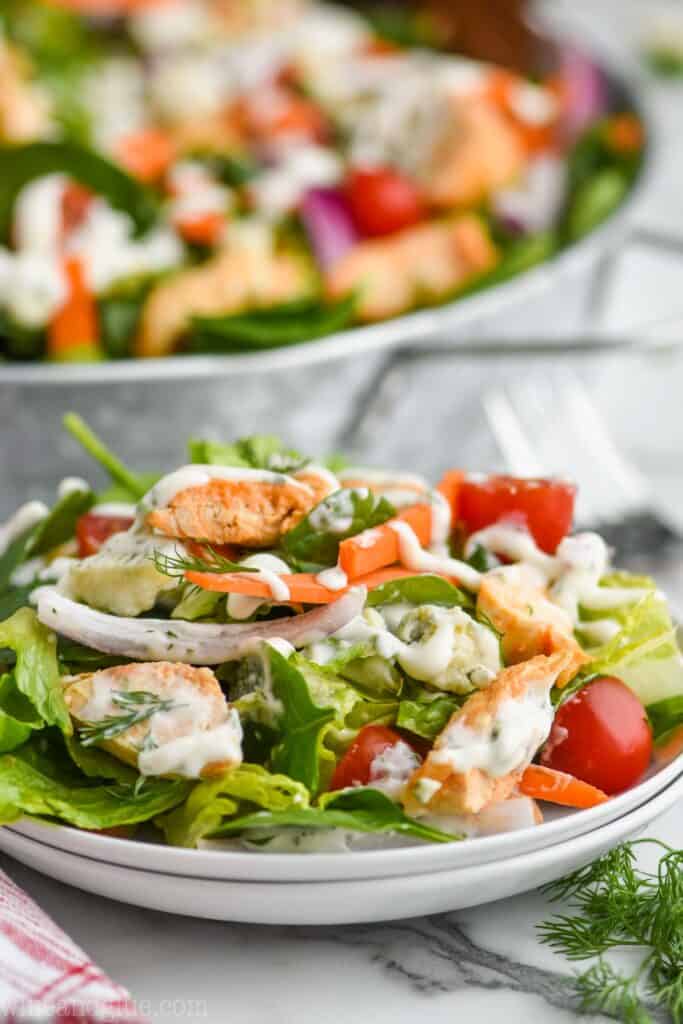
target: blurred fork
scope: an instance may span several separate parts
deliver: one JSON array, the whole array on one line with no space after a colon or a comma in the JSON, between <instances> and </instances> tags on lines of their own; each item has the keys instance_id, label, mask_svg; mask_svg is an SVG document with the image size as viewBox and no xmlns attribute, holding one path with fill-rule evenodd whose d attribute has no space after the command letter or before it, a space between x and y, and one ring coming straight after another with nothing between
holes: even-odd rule
<instances>
[{"instance_id":1,"label":"blurred fork","mask_svg":"<svg viewBox=\"0 0 683 1024\"><path fill-rule=\"evenodd\" d=\"M655 506L649 482L618 449L601 414L578 375L568 369L544 377L532 376L485 393L482 402L487 420L509 471L515 475L539 476L560 475L578 483L577 520L581 526L597 529L623 558L660 553L664 547L682 539L680 532Z\"/></svg>"}]
</instances>

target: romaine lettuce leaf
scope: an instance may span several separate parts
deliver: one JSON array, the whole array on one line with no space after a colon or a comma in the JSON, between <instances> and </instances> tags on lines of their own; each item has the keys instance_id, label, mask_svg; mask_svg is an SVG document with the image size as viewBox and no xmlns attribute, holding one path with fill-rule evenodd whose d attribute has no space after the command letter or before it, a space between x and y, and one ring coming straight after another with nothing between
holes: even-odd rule
<instances>
[{"instance_id":1,"label":"romaine lettuce leaf","mask_svg":"<svg viewBox=\"0 0 683 1024\"><path fill-rule=\"evenodd\" d=\"M340 542L365 530L382 524L395 515L395 509L385 498L375 494L367 488L342 488L327 496L300 522L282 538L282 547L286 558L300 568L335 565L337 559Z\"/></svg>"},{"instance_id":2,"label":"romaine lettuce leaf","mask_svg":"<svg viewBox=\"0 0 683 1024\"><path fill-rule=\"evenodd\" d=\"M0 753L7 753L22 745L30 736L33 730L43 728L43 723L32 704L18 689L12 673L6 673L0 677Z\"/></svg>"},{"instance_id":3,"label":"romaine lettuce leaf","mask_svg":"<svg viewBox=\"0 0 683 1024\"><path fill-rule=\"evenodd\" d=\"M608 642L592 652L593 660L587 668L591 676L598 674L612 674L623 680L636 694L645 706L673 697L683 696L683 665L675 631L666 602L658 593L652 580L621 573L610 576L602 581L602 585L609 586L651 588L652 592L633 605L625 606L609 614L621 624L621 630Z\"/></svg>"},{"instance_id":4,"label":"romaine lettuce leaf","mask_svg":"<svg viewBox=\"0 0 683 1024\"><path fill-rule=\"evenodd\" d=\"M290 807L306 807L309 803L309 794L305 786L283 775L270 773L259 765L243 764L218 779L200 782L192 791L185 802L170 813L157 819L156 824L163 831L168 842L174 846L195 847L199 839L213 832L237 814L253 813L254 808L280 812Z\"/></svg>"},{"instance_id":5,"label":"romaine lettuce leaf","mask_svg":"<svg viewBox=\"0 0 683 1024\"><path fill-rule=\"evenodd\" d=\"M419 699L403 700L399 701L396 723L398 727L412 732L421 737L431 741L435 739L447 724L451 716L461 704L454 697L439 695L429 700Z\"/></svg>"},{"instance_id":6,"label":"romaine lettuce leaf","mask_svg":"<svg viewBox=\"0 0 683 1024\"><path fill-rule=\"evenodd\" d=\"M121 783L134 784L141 778L136 770L105 751L93 746L85 747L73 736L67 736L65 740L66 749L75 766L88 778L103 780L114 780Z\"/></svg>"},{"instance_id":7,"label":"romaine lettuce leaf","mask_svg":"<svg viewBox=\"0 0 683 1024\"><path fill-rule=\"evenodd\" d=\"M16 665L14 669L14 678L17 688L31 703L45 724L58 726L66 735L72 732L71 720L64 700L57 659L57 644L55 635L39 622L34 611L23 607L10 618L0 624L0 648L10 648L16 652Z\"/></svg>"},{"instance_id":8,"label":"romaine lettuce leaf","mask_svg":"<svg viewBox=\"0 0 683 1024\"><path fill-rule=\"evenodd\" d=\"M340 828L351 831L380 833L387 832L407 835L433 842L447 842L462 838L435 829L405 815L401 808L381 792L370 788L355 788L325 794L320 798L319 805L314 807L291 806L281 811L259 811L237 817L220 825L211 835L216 838L233 835L252 829L276 829L290 827L302 829L319 828Z\"/></svg>"},{"instance_id":9,"label":"romaine lettuce leaf","mask_svg":"<svg viewBox=\"0 0 683 1024\"><path fill-rule=\"evenodd\" d=\"M182 802L188 794L192 784L185 781L169 781L158 779L148 779L139 791L134 786L108 782L102 785L69 785L41 771L22 756L21 751L0 756L0 817L8 812L15 818L24 814L55 819L86 829L101 829L147 821Z\"/></svg>"},{"instance_id":10,"label":"romaine lettuce leaf","mask_svg":"<svg viewBox=\"0 0 683 1024\"><path fill-rule=\"evenodd\" d=\"M676 696L649 704L647 708L647 713L652 729L655 743L660 743L665 741L673 731L683 724L683 696Z\"/></svg>"},{"instance_id":11,"label":"romaine lettuce leaf","mask_svg":"<svg viewBox=\"0 0 683 1024\"><path fill-rule=\"evenodd\" d=\"M294 472L304 467L310 460L294 450L286 449L281 439L273 435L254 435L250 437L240 439L231 444L199 439L191 439L188 443L190 461L194 463L256 468L288 473Z\"/></svg>"},{"instance_id":12,"label":"romaine lettuce leaf","mask_svg":"<svg viewBox=\"0 0 683 1024\"><path fill-rule=\"evenodd\" d=\"M368 594L367 605L372 608L386 604L407 603L416 605L429 604L450 607L472 605L471 598L447 580L439 576L424 574L391 581L374 589Z\"/></svg>"}]
</instances>

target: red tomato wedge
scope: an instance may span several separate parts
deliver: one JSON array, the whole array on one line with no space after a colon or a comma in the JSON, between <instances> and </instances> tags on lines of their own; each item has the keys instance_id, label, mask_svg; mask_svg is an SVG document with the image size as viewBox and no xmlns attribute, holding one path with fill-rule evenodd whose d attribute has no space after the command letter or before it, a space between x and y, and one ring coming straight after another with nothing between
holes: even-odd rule
<instances>
[{"instance_id":1,"label":"red tomato wedge","mask_svg":"<svg viewBox=\"0 0 683 1024\"><path fill-rule=\"evenodd\" d=\"M370 724L363 727L352 744L337 765L330 784L330 790L341 789L355 785L368 785L371 777L371 766L374 759L386 749L395 745L403 739L401 735L386 726Z\"/></svg>"},{"instance_id":2,"label":"red tomato wedge","mask_svg":"<svg viewBox=\"0 0 683 1024\"><path fill-rule=\"evenodd\" d=\"M424 218L424 205L419 189L409 178L389 168L375 168L352 170L347 180L345 192L354 221L358 229L365 237L376 237L391 234L415 224Z\"/></svg>"},{"instance_id":3,"label":"red tomato wedge","mask_svg":"<svg viewBox=\"0 0 683 1024\"><path fill-rule=\"evenodd\" d=\"M350 580L356 580L370 573L399 561L400 557L399 536L391 527L391 520L385 524L375 527L342 541L339 547L339 564ZM412 528L422 545L430 544L432 528L432 517L431 506L422 504L401 510L395 518L407 524Z\"/></svg>"},{"instance_id":4,"label":"red tomato wedge","mask_svg":"<svg viewBox=\"0 0 683 1024\"><path fill-rule=\"evenodd\" d=\"M235 573L221 574L190 571L185 574L185 578L190 582L208 591L240 594L273 600L270 585L262 580L254 573ZM337 590L330 590L318 581L316 575L309 573L281 574L281 579L288 587L289 597L280 603L319 604L329 604L340 598L350 587ZM399 567L392 567L379 570L353 581L349 586L365 586L369 589L373 589L389 581L415 575L415 573Z\"/></svg>"},{"instance_id":5,"label":"red tomato wedge","mask_svg":"<svg viewBox=\"0 0 683 1024\"><path fill-rule=\"evenodd\" d=\"M78 557L84 558L97 553L106 540L115 534L127 530L133 523L133 517L101 515L96 513L87 513L79 518L76 525L76 537L78 545Z\"/></svg>"},{"instance_id":6,"label":"red tomato wedge","mask_svg":"<svg viewBox=\"0 0 683 1024\"><path fill-rule=\"evenodd\" d=\"M524 523L541 549L548 553L554 553L562 539L570 532L573 518L576 487L571 483L549 479L528 479L494 475L481 478L451 471L444 476L439 488L450 500L454 519L461 523L469 535L507 518Z\"/></svg>"},{"instance_id":7,"label":"red tomato wedge","mask_svg":"<svg viewBox=\"0 0 683 1024\"><path fill-rule=\"evenodd\" d=\"M624 791L638 781L649 766L652 755L652 734L643 705L631 690L618 678L604 676L590 683L559 707L547 742L541 754L541 765L572 775L610 795Z\"/></svg>"},{"instance_id":8,"label":"red tomato wedge","mask_svg":"<svg viewBox=\"0 0 683 1024\"><path fill-rule=\"evenodd\" d=\"M604 792L589 784L568 774L540 765L530 765L525 769L519 784L519 789L521 793L532 798L564 806L586 809L603 803L609 799Z\"/></svg>"}]
</instances>

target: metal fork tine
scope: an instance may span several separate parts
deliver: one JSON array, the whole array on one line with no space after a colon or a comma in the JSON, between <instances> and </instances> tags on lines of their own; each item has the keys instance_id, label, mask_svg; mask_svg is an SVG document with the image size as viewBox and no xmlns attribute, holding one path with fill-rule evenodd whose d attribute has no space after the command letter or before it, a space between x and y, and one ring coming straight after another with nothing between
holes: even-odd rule
<instances>
[{"instance_id":1,"label":"metal fork tine","mask_svg":"<svg viewBox=\"0 0 683 1024\"><path fill-rule=\"evenodd\" d=\"M505 459L507 467L513 474L521 476L541 476L544 470L525 431L510 401L502 389L493 389L484 394L482 401L486 416L495 439Z\"/></svg>"}]
</instances>

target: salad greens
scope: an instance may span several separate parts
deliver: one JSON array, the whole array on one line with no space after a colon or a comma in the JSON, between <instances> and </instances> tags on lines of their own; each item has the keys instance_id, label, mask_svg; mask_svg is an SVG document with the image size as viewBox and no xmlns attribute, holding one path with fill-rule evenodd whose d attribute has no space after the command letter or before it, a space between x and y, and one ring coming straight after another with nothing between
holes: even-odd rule
<instances>
[{"instance_id":1,"label":"salad greens","mask_svg":"<svg viewBox=\"0 0 683 1024\"><path fill-rule=\"evenodd\" d=\"M509 700L507 672L548 651L548 621L515 604L476 574L493 572L513 582L504 560L517 561L517 535L476 552L478 569L460 573L457 560L430 549L430 572L418 573L386 560L381 576L362 569L337 592L326 586L321 571L336 570L341 541L354 537L359 560L397 559L380 526L395 516L397 507L374 489L372 471L354 470L357 487L347 489L326 470L266 433L228 443L196 438L189 443L190 465L161 481L156 497L176 486L191 498L205 477L197 463L232 482L238 469L272 471L277 485L259 491L260 474L247 474L255 489L241 487L211 508L210 524L226 523L227 534L212 545L205 540L202 502L187 501L184 534L151 525L149 508L166 515L169 499L143 500L159 475L137 473L124 464L78 416L69 413L64 424L113 481L106 497L137 504L135 521L106 513L91 489L68 489L38 524L17 532L9 522L0 562L0 702L0 818L7 823L24 814L91 829L144 825L171 844L193 847L204 840L223 839L265 851L313 832L324 845L326 831L397 833L425 841L447 841L459 814L476 821L477 809L465 802L430 808L433 764L443 765L462 712L473 699L492 721L490 745L496 745L507 720L496 718L498 701ZM667 603L649 578L610 571L606 544L591 533L569 550L586 559L585 568L545 554L549 586L535 588L545 602L577 585L575 636L551 631L552 644L566 644L581 669L552 695L555 708L600 675L617 675L635 692L650 721L659 759L673 754L683 718L683 668ZM304 493L313 482L297 520L249 548L235 535L243 515L270 528L281 498ZM269 570L242 563L254 551L286 562L278 571L287 594L276 593ZM184 577L189 569L212 573L210 592ZM529 760L500 776L510 795ZM95 540L96 554L80 559L75 534ZM491 754L483 738L472 756L483 774ZM500 639L516 630L524 653L501 657L512 649ZM461 771L453 769L446 792L458 794ZM414 500L431 502L430 492Z\"/></svg>"}]
</instances>

